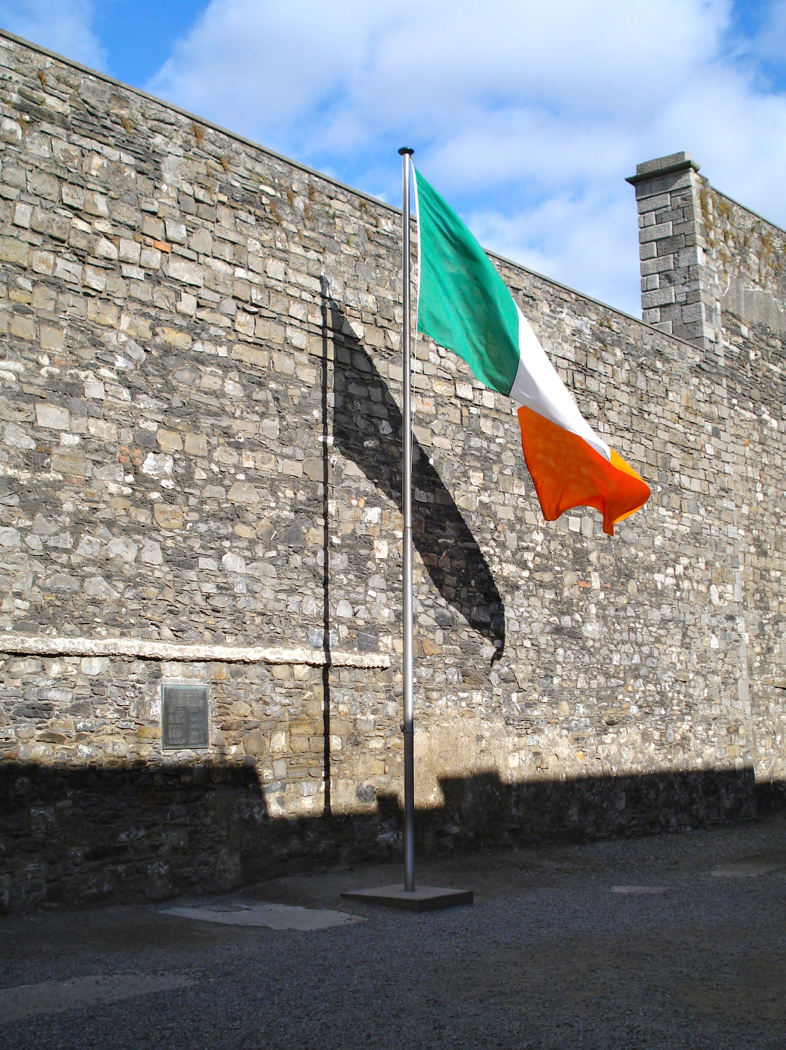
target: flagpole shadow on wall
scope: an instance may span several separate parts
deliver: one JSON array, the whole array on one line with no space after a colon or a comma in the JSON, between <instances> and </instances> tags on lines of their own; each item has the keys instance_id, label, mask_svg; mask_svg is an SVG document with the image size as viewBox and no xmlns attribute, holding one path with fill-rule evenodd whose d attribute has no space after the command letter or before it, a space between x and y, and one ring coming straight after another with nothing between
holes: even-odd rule
<instances>
[{"instance_id":1,"label":"flagpole shadow on wall","mask_svg":"<svg viewBox=\"0 0 786 1050\"><path fill-rule=\"evenodd\" d=\"M323 775L324 791L323 816L329 819L332 814L331 771L331 705L330 682L331 623L330 614L330 574L329 499L330 489L329 434L330 430L328 410L329 402L329 362L330 354L327 301L325 294L326 282L323 277L322 316L322 361L321 390L322 430L322 511L323 533L322 541L323 551L322 595L323 603L323 648L327 659L322 669L323 749Z\"/></svg>"},{"instance_id":2,"label":"flagpole shadow on wall","mask_svg":"<svg viewBox=\"0 0 786 1050\"><path fill-rule=\"evenodd\" d=\"M502 655L505 643L505 618L503 601L484 555L445 484L415 438L413 446L413 542L434 585L449 607L496 647L492 663ZM322 313L329 331L324 336L334 341L334 378L333 445L401 510L401 412L386 383L358 338L353 334L338 303L326 296ZM445 610L436 610L437 624L446 629L457 626L455 617Z\"/></svg>"}]
</instances>

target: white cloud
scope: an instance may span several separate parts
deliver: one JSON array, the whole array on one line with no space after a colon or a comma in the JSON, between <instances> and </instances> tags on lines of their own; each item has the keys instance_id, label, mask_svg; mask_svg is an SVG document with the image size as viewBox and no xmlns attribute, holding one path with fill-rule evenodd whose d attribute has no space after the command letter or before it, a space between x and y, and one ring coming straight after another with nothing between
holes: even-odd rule
<instances>
[{"instance_id":1,"label":"white cloud","mask_svg":"<svg viewBox=\"0 0 786 1050\"><path fill-rule=\"evenodd\" d=\"M692 151L713 183L776 221L786 222L786 203L780 200L780 176L786 160L786 98L758 88L752 50L730 45L731 0L487 0L482 7L474 0L333 0L212 0L205 13L148 86L154 92L366 190L398 199L398 145L414 145L421 170L470 222L487 245L571 285L636 313L639 308L636 220L632 189L623 182L638 161L684 149ZM786 0L777 0L768 24L778 26Z\"/></svg>"},{"instance_id":2,"label":"white cloud","mask_svg":"<svg viewBox=\"0 0 786 1050\"><path fill-rule=\"evenodd\" d=\"M635 208L629 200L614 199L610 195L595 197L590 194L578 199L567 194L556 194L536 205L520 212L476 211L465 216L472 229L486 248L606 303L615 298L604 293L617 292L632 285L629 304L617 294L614 305L639 317L639 268Z\"/></svg>"},{"instance_id":3,"label":"white cloud","mask_svg":"<svg viewBox=\"0 0 786 1050\"><path fill-rule=\"evenodd\" d=\"M94 68L103 69L105 64L105 53L91 28L91 23L94 7L93 0L0 0L0 25L8 31L55 52Z\"/></svg>"}]
</instances>

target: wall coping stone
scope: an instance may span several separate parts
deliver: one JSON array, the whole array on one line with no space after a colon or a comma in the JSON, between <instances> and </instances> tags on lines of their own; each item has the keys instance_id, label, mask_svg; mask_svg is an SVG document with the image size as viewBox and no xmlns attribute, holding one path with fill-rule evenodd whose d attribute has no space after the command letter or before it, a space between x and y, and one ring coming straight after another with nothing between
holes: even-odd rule
<instances>
[{"instance_id":1,"label":"wall coping stone","mask_svg":"<svg viewBox=\"0 0 786 1050\"><path fill-rule=\"evenodd\" d=\"M637 165L636 175L625 178L627 182L633 185L661 176L691 169L697 172L700 170L700 165L692 159L689 153L684 150L674 154L644 162Z\"/></svg>"},{"instance_id":2,"label":"wall coping stone","mask_svg":"<svg viewBox=\"0 0 786 1050\"><path fill-rule=\"evenodd\" d=\"M84 73L96 79L121 88L177 113L196 123L265 153L295 168L346 191L354 196L362 197L382 209L400 214L402 210L362 191L343 183L338 180L243 136L167 101L69 58L1 28L0 36L31 50L37 52Z\"/></svg>"},{"instance_id":3,"label":"wall coping stone","mask_svg":"<svg viewBox=\"0 0 786 1050\"><path fill-rule=\"evenodd\" d=\"M282 154L165 100L48 49L0 27L0 38L4 38L85 73L97 79L135 94L245 145L262 152L357 197L367 200L380 209L401 216L401 209ZM696 346L690 341L672 333L668 333L642 318L602 301L500 254L483 248L489 258L546 282L586 302L591 303L653 331L677 344L682 344L695 350ZM691 161L691 165L698 171L699 165ZM661 171L647 177L665 173ZM417 222L413 215L411 223ZM633 175L628 181L637 177ZM637 165L637 170L643 165Z\"/></svg>"},{"instance_id":4,"label":"wall coping stone","mask_svg":"<svg viewBox=\"0 0 786 1050\"><path fill-rule=\"evenodd\" d=\"M361 668L388 668L391 662L390 655L383 653L360 653L301 648L234 646L203 644L185 644L128 638L93 639L81 637L26 636L9 633L0 637L0 653L12 655L68 656L90 657L117 656L176 662L204 662L326 665Z\"/></svg>"},{"instance_id":5,"label":"wall coping stone","mask_svg":"<svg viewBox=\"0 0 786 1050\"><path fill-rule=\"evenodd\" d=\"M786 236L786 228L780 226L772 220L751 209L748 205L743 204L713 185L711 188L716 195L722 197L730 203L742 209L749 214L782 233Z\"/></svg>"}]
</instances>

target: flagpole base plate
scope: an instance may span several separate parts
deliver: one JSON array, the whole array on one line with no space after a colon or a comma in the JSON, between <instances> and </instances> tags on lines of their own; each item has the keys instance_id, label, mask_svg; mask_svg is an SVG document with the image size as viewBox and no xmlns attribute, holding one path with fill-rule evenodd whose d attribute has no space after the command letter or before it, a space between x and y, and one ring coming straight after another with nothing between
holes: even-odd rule
<instances>
[{"instance_id":1,"label":"flagpole base plate","mask_svg":"<svg viewBox=\"0 0 786 1050\"><path fill-rule=\"evenodd\" d=\"M397 884L382 887L343 892L340 897L361 903L372 904L385 907L416 912L427 912L474 904L474 894L473 890L463 890L421 886L412 891L406 891L403 884Z\"/></svg>"}]
</instances>

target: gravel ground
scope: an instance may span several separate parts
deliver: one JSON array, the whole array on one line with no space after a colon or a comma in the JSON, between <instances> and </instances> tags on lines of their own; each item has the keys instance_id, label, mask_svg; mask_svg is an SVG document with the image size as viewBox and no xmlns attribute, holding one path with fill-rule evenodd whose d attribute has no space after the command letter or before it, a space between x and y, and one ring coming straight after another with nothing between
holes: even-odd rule
<instances>
[{"instance_id":1,"label":"gravel ground","mask_svg":"<svg viewBox=\"0 0 786 1050\"><path fill-rule=\"evenodd\" d=\"M340 900L342 890L399 881L401 869L387 866L276 880L224 899L223 904L269 902L341 910L366 917L364 922L307 932L226 926L162 914L172 904L53 911L0 919L0 1046L7 1048L263 1048L267 1050L347 1050L487 1047L520 1048L747 1050L786 1048L786 815L752 825L653 838L541 849L482 852L420 866L421 883L475 888L476 905L424 915L393 912ZM177 905L215 907L219 899L178 901ZM714 869L730 865L739 874L713 875Z\"/></svg>"}]
</instances>

